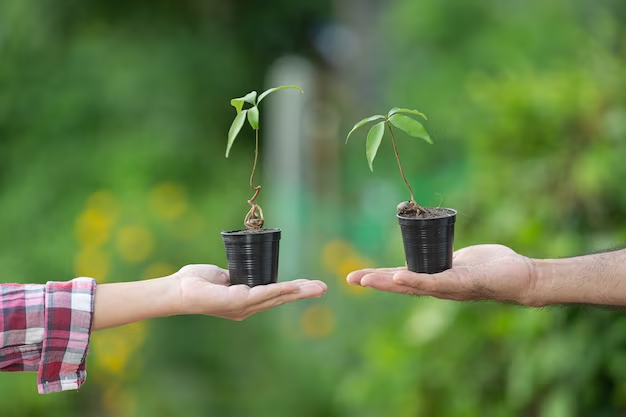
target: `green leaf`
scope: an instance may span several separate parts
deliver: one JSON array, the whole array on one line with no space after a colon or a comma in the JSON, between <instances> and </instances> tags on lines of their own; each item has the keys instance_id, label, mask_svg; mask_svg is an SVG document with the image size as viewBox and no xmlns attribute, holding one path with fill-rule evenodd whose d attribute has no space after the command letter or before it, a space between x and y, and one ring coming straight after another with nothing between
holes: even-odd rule
<instances>
[{"instance_id":1,"label":"green leaf","mask_svg":"<svg viewBox=\"0 0 626 417\"><path fill-rule=\"evenodd\" d=\"M244 110L237 114L237 115L233 121L228 133L228 140L226 152L226 158L228 158L230 150L233 144L245 121L248 110Z\"/></svg>"},{"instance_id":2,"label":"green leaf","mask_svg":"<svg viewBox=\"0 0 626 417\"><path fill-rule=\"evenodd\" d=\"M426 120L428 120L425 114L422 113L416 110L403 108L399 108L395 107L390 110L388 114L388 117L390 117L397 113L401 113L412 114L418 115L422 117Z\"/></svg>"},{"instance_id":3,"label":"green leaf","mask_svg":"<svg viewBox=\"0 0 626 417\"><path fill-rule=\"evenodd\" d=\"M348 134L346 140L346 144L348 141L350 136L355 130L368 123L375 120L384 119L385 117L381 115L376 115L364 119L355 124L351 131Z\"/></svg>"},{"instance_id":4,"label":"green leaf","mask_svg":"<svg viewBox=\"0 0 626 417\"><path fill-rule=\"evenodd\" d=\"M366 145L366 155L370 169L373 172L373 162L376 155L384 134L385 120L374 125L369 131L367 136Z\"/></svg>"},{"instance_id":5,"label":"green leaf","mask_svg":"<svg viewBox=\"0 0 626 417\"><path fill-rule=\"evenodd\" d=\"M268 95L279 90L286 89L296 89L303 93L305 92L299 87L294 85L292 86L281 86L273 88L271 88L262 93L259 97L257 103L257 105Z\"/></svg>"},{"instance_id":6,"label":"green leaf","mask_svg":"<svg viewBox=\"0 0 626 417\"><path fill-rule=\"evenodd\" d=\"M429 135L421 123L409 117L398 114L394 114L388 119L393 125L409 134L414 137L420 138L431 144L433 143Z\"/></svg>"},{"instance_id":7,"label":"green leaf","mask_svg":"<svg viewBox=\"0 0 626 417\"><path fill-rule=\"evenodd\" d=\"M245 102L255 105L255 100L257 96L257 91L253 91L240 98L231 99L231 105L236 108L238 114L241 113L244 103Z\"/></svg>"},{"instance_id":8,"label":"green leaf","mask_svg":"<svg viewBox=\"0 0 626 417\"><path fill-rule=\"evenodd\" d=\"M248 110L247 116L249 123L254 130L257 130L259 127L259 111L257 106L254 106L249 109Z\"/></svg>"}]
</instances>

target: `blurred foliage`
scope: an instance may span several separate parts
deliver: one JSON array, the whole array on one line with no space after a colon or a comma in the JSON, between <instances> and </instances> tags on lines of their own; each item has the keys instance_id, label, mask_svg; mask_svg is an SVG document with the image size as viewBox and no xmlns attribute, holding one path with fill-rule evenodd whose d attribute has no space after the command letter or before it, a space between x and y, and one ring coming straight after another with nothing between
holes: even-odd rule
<instances>
[{"instance_id":1,"label":"blurred foliage","mask_svg":"<svg viewBox=\"0 0 626 417\"><path fill-rule=\"evenodd\" d=\"M626 240L626 193L622 184L626 175L626 39L624 29L626 7L622 2L502 1L406 1L397 1L382 16L384 43L387 47L385 103L389 106L414 106L429 115L429 129L436 146L426 148L408 138L398 144L404 160L412 161L407 173L420 203L458 208L456 248L479 243L502 243L532 257L561 257L618 247ZM443 301L422 299L396 305L402 319L385 323L386 337L375 333L361 342L358 353L363 362L344 377L340 397L343 415L530 416L612 416L626 413L625 371L626 345L624 313L571 307L534 310L484 303L461 305ZM385 231L393 228L393 203L407 198L389 150L378 158L387 158L385 179L396 183L386 215ZM394 247L374 259L384 264L401 263L399 238L384 236ZM381 253L380 241L360 243L362 250ZM363 212L380 197L363 197ZM354 167L354 176L366 177L366 170ZM383 208L373 214L371 220L383 217Z\"/></svg>"},{"instance_id":2,"label":"blurred foliage","mask_svg":"<svg viewBox=\"0 0 626 417\"><path fill-rule=\"evenodd\" d=\"M4 281L42 282L88 275L106 283L167 275L186 263L225 263L219 231L238 227L247 208L247 183L253 156L253 135L241 135L248 144L224 160L224 144L232 114L230 97L261 87L269 64L287 52L308 56L340 87L352 74L321 63L310 32L334 15L329 1L146 1L8 0L0 3L0 264ZM360 267L403 263L402 247L394 214L396 203L407 198L389 142L381 143L376 172L370 174L359 145L340 147L343 206L329 207L317 202L314 190L304 190L314 213L324 213L323 224L312 223L307 265L300 274L326 279L331 289L323 299L282 307L238 323L203 317L173 317L93 334L87 384L77 393L37 396L34 374L1 374L2 416L305 416L608 416L624 414L626 406L626 320L620 312L567 307L534 310L488 303L463 304L377 293L344 285L345 274ZM370 9L376 25L353 30L374 33L385 46L378 52L375 72L379 96L370 103L367 89L337 88L332 99L343 106L340 144L353 123L373 108L414 107L429 115L428 129L436 145L397 135L401 156L418 201L425 206L442 205L458 209L456 248L486 242L502 243L535 258L568 256L620 245L626 239L626 193L623 189L626 124L626 6L620 1L397 0L385 3L351 1L355 14Z\"/></svg>"}]
</instances>

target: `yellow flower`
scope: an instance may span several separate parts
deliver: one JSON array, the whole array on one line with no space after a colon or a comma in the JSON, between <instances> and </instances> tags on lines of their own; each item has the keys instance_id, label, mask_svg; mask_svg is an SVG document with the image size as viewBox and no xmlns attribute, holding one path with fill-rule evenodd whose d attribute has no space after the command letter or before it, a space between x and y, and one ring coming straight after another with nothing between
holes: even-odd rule
<instances>
[{"instance_id":1,"label":"yellow flower","mask_svg":"<svg viewBox=\"0 0 626 417\"><path fill-rule=\"evenodd\" d=\"M321 258L322 264L327 271L332 273L337 276L342 288L352 294L361 294L367 291L359 286L352 286L348 285L345 279L349 273L355 270L374 267L373 262L360 256L356 250L346 240L336 239L327 243L323 248L321 254Z\"/></svg>"},{"instance_id":2,"label":"yellow flower","mask_svg":"<svg viewBox=\"0 0 626 417\"><path fill-rule=\"evenodd\" d=\"M117 220L119 214L119 210L117 202L114 196L109 191L99 191L94 193L87 199L86 208L77 219L75 229L77 238L83 246L100 246L106 242L110 236L110 229Z\"/></svg>"},{"instance_id":3,"label":"yellow flower","mask_svg":"<svg viewBox=\"0 0 626 417\"><path fill-rule=\"evenodd\" d=\"M105 216L105 214L97 210L88 208L80 214L75 225L77 240L84 246L100 246L106 242L109 238L111 224L110 219Z\"/></svg>"},{"instance_id":4,"label":"yellow flower","mask_svg":"<svg viewBox=\"0 0 626 417\"><path fill-rule=\"evenodd\" d=\"M348 285L346 279L348 274L353 271L368 268L373 268L374 266L373 262L365 258L363 258L357 255L345 258L338 266L336 273L343 289L355 295L364 293L368 290L360 286L356 285Z\"/></svg>"},{"instance_id":5,"label":"yellow flower","mask_svg":"<svg viewBox=\"0 0 626 417\"><path fill-rule=\"evenodd\" d=\"M92 336L91 344L93 348L96 365L102 372L119 377L124 375L130 358L132 354L143 342L146 332L146 326L144 322L137 322L126 326L95 333Z\"/></svg>"},{"instance_id":6,"label":"yellow flower","mask_svg":"<svg viewBox=\"0 0 626 417\"><path fill-rule=\"evenodd\" d=\"M322 264L328 272L336 273L338 266L342 263L344 259L355 255L355 251L349 243L341 239L337 239L329 242L323 247L321 255Z\"/></svg>"},{"instance_id":7,"label":"yellow flower","mask_svg":"<svg viewBox=\"0 0 626 417\"><path fill-rule=\"evenodd\" d=\"M118 220L120 210L118 201L110 191L100 190L89 196L87 200L87 208L96 210L104 215L111 224Z\"/></svg>"},{"instance_id":8,"label":"yellow flower","mask_svg":"<svg viewBox=\"0 0 626 417\"><path fill-rule=\"evenodd\" d=\"M74 262L74 271L76 276L82 276L95 278L102 283L106 278L110 269L110 255L97 248L89 247L87 248L83 248L76 256Z\"/></svg>"},{"instance_id":9,"label":"yellow flower","mask_svg":"<svg viewBox=\"0 0 626 417\"><path fill-rule=\"evenodd\" d=\"M152 252L154 245L152 236L149 230L145 227L136 225L137 226L129 226L122 228L119 232L117 242L117 248L121 256L127 261L131 263L137 263L146 259Z\"/></svg>"}]
</instances>

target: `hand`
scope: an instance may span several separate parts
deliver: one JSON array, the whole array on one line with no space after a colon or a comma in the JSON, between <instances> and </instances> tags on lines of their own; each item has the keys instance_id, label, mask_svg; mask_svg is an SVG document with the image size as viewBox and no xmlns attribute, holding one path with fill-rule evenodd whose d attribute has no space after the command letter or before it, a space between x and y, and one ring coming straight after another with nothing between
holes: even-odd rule
<instances>
[{"instance_id":1,"label":"hand","mask_svg":"<svg viewBox=\"0 0 626 417\"><path fill-rule=\"evenodd\" d=\"M437 274L424 274L407 271L406 267L361 270L350 273L347 278L348 284L374 288L379 290L411 295L426 295L438 298L462 301L483 300L513 301L526 305L536 305L537 302L533 292L537 279L533 261L502 245L476 245L459 250L454 253L453 268Z\"/></svg>"},{"instance_id":2,"label":"hand","mask_svg":"<svg viewBox=\"0 0 626 417\"><path fill-rule=\"evenodd\" d=\"M241 321L255 313L298 300L322 296L327 290L326 284L321 281L304 279L287 282L256 286L252 288L245 285L231 285L228 271L213 265L187 265L171 276L179 281L180 294L179 299L179 308L180 314L203 314Z\"/></svg>"}]
</instances>

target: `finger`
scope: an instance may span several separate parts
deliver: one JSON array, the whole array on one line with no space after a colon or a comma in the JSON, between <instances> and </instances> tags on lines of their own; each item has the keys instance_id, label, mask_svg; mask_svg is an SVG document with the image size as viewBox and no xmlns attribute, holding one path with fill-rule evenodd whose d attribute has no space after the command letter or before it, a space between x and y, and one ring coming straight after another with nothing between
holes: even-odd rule
<instances>
[{"instance_id":1,"label":"finger","mask_svg":"<svg viewBox=\"0 0 626 417\"><path fill-rule=\"evenodd\" d=\"M291 282L281 282L272 284L256 286L250 289L249 296L245 303L249 306L257 304L265 300L274 298L286 294L294 293L299 291L300 284Z\"/></svg>"},{"instance_id":2,"label":"finger","mask_svg":"<svg viewBox=\"0 0 626 417\"><path fill-rule=\"evenodd\" d=\"M282 282L277 284L284 284L289 283L289 288L295 289L291 284L295 284L299 285L306 282L307 282L311 281L307 279L297 279L299 280L288 281ZM275 284L268 284L266 285L261 285L260 287L267 289L268 285L277 285ZM249 288L249 289L252 287L245 286Z\"/></svg>"},{"instance_id":3,"label":"finger","mask_svg":"<svg viewBox=\"0 0 626 417\"><path fill-rule=\"evenodd\" d=\"M394 282L392 273L370 273L361 278L361 286L368 288L372 288L377 290L396 293L402 294L415 295L411 287Z\"/></svg>"},{"instance_id":4,"label":"finger","mask_svg":"<svg viewBox=\"0 0 626 417\"><path fill-rule=\"evenodd\" d=\"M327 288L327 284L323 281L319 280L304 280L306 281L303 285L314 284L322 288L324 292L326 292L328 287Z\"/></svg>"},{"instance_id":5,"label":"finger","mask_svg":"<svg viewBox=\"0 0 626 417\"><path fill-rule=\"evenodd\" d=\"M368 274L375 273L395 273L401 271L406 270L406 267L395 267L393 268L369 268L361 270L354 271L349 274L346 279L347 283L351 285L361 285L361 281L364 276Z\"/></svg>"},{"instance_id":6,"label":"finger","mask_svg":"<svg viewBox=\"0 0 626 417\"><path fill-rule=\"evenodd\" d=\"M216 284L225 285L231 284L230 283L230 278L229 271L225 269L219 269L222 271L219 271L220 273L215 274L215 279L211 279L210 281Z\"/></svg>"},{"instance_id":7,"label":"finger","mask_svg":"<svg viewBox=\"0 0 626 417\"><path fill-rule=\"evenodd\" d=\"M325 290L327 289L327 284L324 282L320 280L300 279L296 279L298 280L288 281L284 281L284 283L294 283L299 285L300 286L310 284L315 284L321 287Z\"/></svg>"},{"instance_id":8,"label":"finger","mask_svg":"<svg viewBox=\"0 0 626 417\"><path fill-rule=\"evenodd\" d=\"M451 269L449 270L435 274L428 274L416 273L408 271L399 272L393 276L393 280L396 284L405 286L411 288L411 292L415 295L426 295L440 298L458 300L470 300L476 298L464 281L460 279L458 270Z\"/></svg>"},{"instance_id":9,"label":"finger","mask_svg":"<svg viewBox=\"0 0 626 417\"><path fill-rule=\"evenodd\" d=\"M288 303L304 299L321 297L326 292L325 287L320 286L319 283L309 282L311 283L306 283L300 287L299 291L295 293L285 294L279 296L272 299L267 299L256 305L249 307L248 311L252 314L282 305Z\"/></svg>"},{"instance_id":10,"label":"finger","mask_svg":"<svg viewBox=\"0 0 626 417\"><path fill-rule=\"evenodd\" d=\"M288 281L286 282L290 282L294 283L299 284L311 281L307 279L298 279L296 280Z\"/></svg>"},{"instance_id":11,"label":"finger","mask_svg":"<svg viewBox=\"0 0 626 417\"><path fill-rule=\"evenodd\" d=\"M265 292L260 291L260 295L255 294L253 298L249 298L248 307L253 308L258 305L273 301L281 298L282 296L290 294L302 294L304 290L305 295L310 291L315 292L314 296L317 296L318 288L321 290L321 295L327 291L327 286L323 281L315 280L297 280L289 282L291 283L299 282L297 291L291 292L284 292L276 294L275 290L271 289ZM257 301L253 304L252 300ZM311 287L313 285L317 288Z\"/></svg>"},{"instance_id":12,"label":"finger","mask_svg":"<svg viewBox=\"0 0 626 417\"><path fill-rule=\"evenodd\" d=\"M327 288L325 283L320 281L300 280L296 281L289 281L266 285L257 286L250 289L249 296L246 304L249 306L253 306L268 300L273 299L286 294L298 293L302 287L309 284L316 285L324 292L325 292Z\"/></svg>"}]
</instances>

